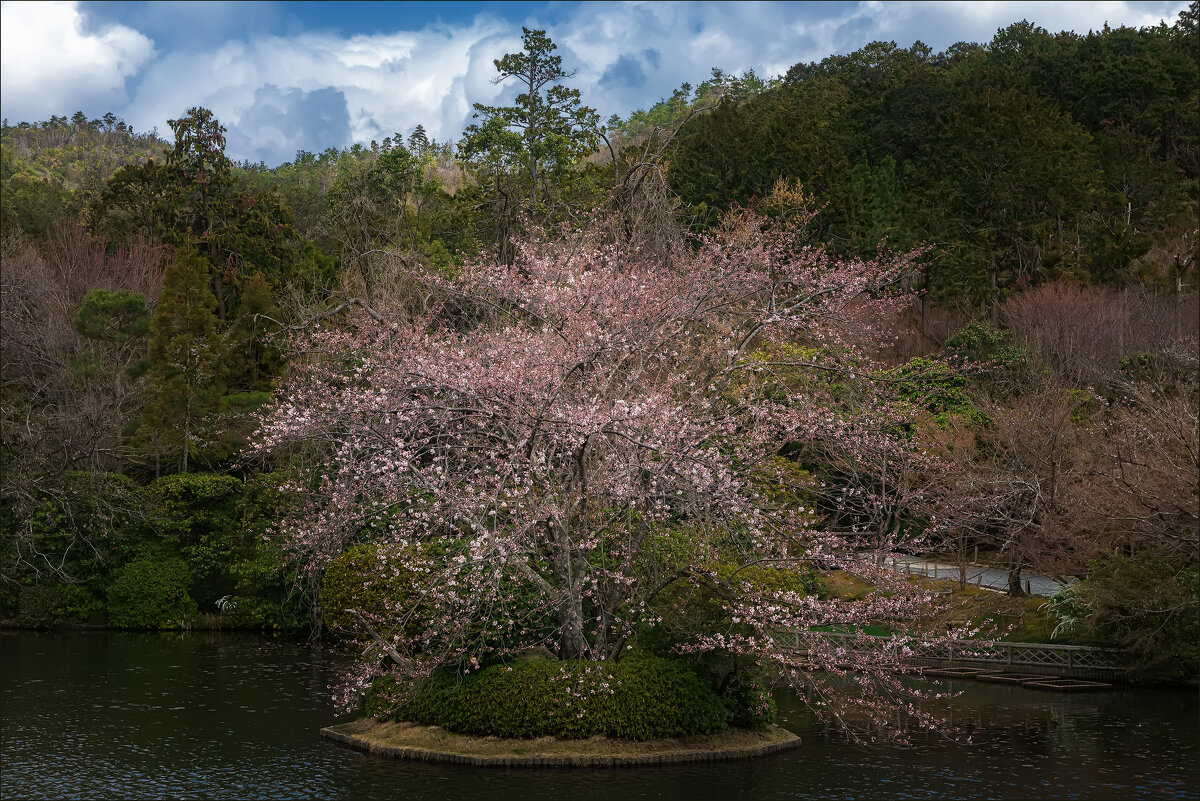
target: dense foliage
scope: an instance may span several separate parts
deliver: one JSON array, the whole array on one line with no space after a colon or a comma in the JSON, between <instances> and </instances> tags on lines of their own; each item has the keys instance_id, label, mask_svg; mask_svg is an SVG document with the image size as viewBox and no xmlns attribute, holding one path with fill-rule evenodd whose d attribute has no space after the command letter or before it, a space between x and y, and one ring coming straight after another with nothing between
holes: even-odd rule
<instances>
[{"instance_id":1,"label":"dense foliage","mask_svg":"<svg viewBox=\"0 0 1200 801\"><path fill-rule=\"evenodd\" d=\"M118 628L187 628L197 613L197 606L186 590L189 580L187 564L177 558L157 558L147 555L135 559L118 570L108 590L107 604L110 624Z\"/></svg>"},{"instance_id":2,"label":"dense foliage","mask_svg":"<svg viewBox=\"0 0 1200 801\"><path fill-rule=\"evenodd\" d=\"M514 738L562 737L580 739L598 736L642 740L716 733L730 726L730 708L701 677L678 661L648 657L601 663L548 660L519 661L509 665L495 665L462 677L451 670L434 674L397 713L386 683L369 696L366 711L383 716L394 714L404 720L435 725L460 734Z\"/></svg>"},{"instance_id":3,"label":"dense foliage","mask_svg":"<svg viewBox=\"0 0 1200 801\"><path fill-rule=\"evenodd\" d=\"M1123 284L1145 269L1159 268L1158 280L1178 280L1175 270L1194 269L1196 245L1179 239L1196 228L1200 117L1200 41L1194 4L1173 26L1052 34L1024 21L1000 30L988 44L960 44L938 54L919 42L906 49L879 41L851 54L794 66L778 84L741 86L682 132L670 157L672 184L698 227L710 226L734 203L748 204L767 196L779 178L799 180L823 212L817 223L820 238L845 253L872 254L885 238L889 247L904 248L921 241L938 243L921 282L932 300L996 301L1027 286L1063 277Z\"/></svg>"},{"instance_id":4,"label":"dense foliage","mask_svg":"<svg viewBox=\"0 0 1200 801\"><path fill-rule=\"evenodd\" d=\"M324 571L319 597L323 625L331 632L338 635L363 636L371 622L386 619L396 608L407 608L415 612L405 624L405 629L413 633L428 622L422 614L421 598L429 580L410 566L421 559L420 553L410 554L403 548L375 543L364 543L349 548L332 561Z\"/></svg>"}]
</instances>

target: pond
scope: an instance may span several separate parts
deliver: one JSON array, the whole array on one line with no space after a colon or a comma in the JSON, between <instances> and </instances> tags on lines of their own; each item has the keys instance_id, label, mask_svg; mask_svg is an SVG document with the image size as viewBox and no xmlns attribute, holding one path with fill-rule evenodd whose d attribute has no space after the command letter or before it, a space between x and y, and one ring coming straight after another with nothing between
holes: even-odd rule
<instances>
[{"instance_id":1,"label":"pond","mask_svg":"<svg viewBox=\"0 0 1200 801\"><path fill-rule=\"evenodd\" d=\"M935 736L919 737L912 747L855 744L817 721L794 700L780 698L782 723L805 738L802 748L756 761L641 768L578 770L532 769L492 770L397 762L369 757L319 738L317 729L337 720L328 689L343 658L293 641L221 633L163 634L5 632L0 634L1 796L5 798L173 798L521 799L652 799L961 798L1197 798L1200 778L1200 701L1193 691L1122 688L1110 692L1072 695L972 682L956 682L955 717L975 731L971 743L954 743Z\"/></svg>"}]
</instances>

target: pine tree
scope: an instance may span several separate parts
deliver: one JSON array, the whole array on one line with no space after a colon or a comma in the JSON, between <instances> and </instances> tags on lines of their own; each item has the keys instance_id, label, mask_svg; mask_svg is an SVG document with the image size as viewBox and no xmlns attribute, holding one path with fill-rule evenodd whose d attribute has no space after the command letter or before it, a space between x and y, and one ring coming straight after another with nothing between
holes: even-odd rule
<instances>
[{"instance_id":1,"label":"pine tree","mask_svg":"<svg viewBox=\"0 0 1200 801\"><path fill-rule=\"evenodd\" d=\"M419 159L423 159L430 148L430 142L426 130L422 124L418 124L408 139L408 149Z\"/></svg>"},{"instance_id":2,"label":"pine tree","mask_svg":"<svg viewBox=\"0 0 1200 801\"><path fill-rule=\"evenodd\" d=\"M581 104L580 92L561 83L576 74L565 69L553 43L543 30L523 29L523 50L493 61L499 74L494 82L514 81L521 90L511 106L474 105L474 117L481 120L465 129L459 153L474 174L481 195L480 206L484 211L484 229L499 247L502 260L512 259L512 235L519 229L523 216L543 225L561 217L578 182L574 169L581 159L594 150L599 138L599 118L594 109Z\"/></svg>"},{"instance_id":3,"label":"pine tree","mask_svg":"<svg viewBox=\"0 0 1200 801\"><path fill-rule=\"evenodd\" d=\"M151 323L147 393L143 421L134 440L135 447L154 460L156 477L162 472L164 463L185 473L193 460L208 462L221 458L226 452L218 416L223 407L225 384L224 348L217 332L216 301L209 289L210 265L194 248L181 249L165 272L163 289Z\"/></svg>"}]
</instances>

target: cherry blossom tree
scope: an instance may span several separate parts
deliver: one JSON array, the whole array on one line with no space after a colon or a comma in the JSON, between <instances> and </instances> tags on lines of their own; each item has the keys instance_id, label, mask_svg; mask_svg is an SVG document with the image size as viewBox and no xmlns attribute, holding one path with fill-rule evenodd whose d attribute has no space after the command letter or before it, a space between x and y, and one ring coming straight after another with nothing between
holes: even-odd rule
<instances>
[{"instance_id":1,"label":"cherry blossom tree","mask_svg":"<svg viewBox=\"0 0 1200 801\"><path fill-rule=\"evenodd\" d=\"M361 615L372 642L360 669L346 685L348 699L383 671L415 679L446 663L468 670L529 648L546 648L563 660L617 660L634 645L638 629L657 623L656 601L667 589L688 583L714 592L726 616L677 646L684 653L722 652L779 668L823 712L838 712L828 678L850 674L857 691L839 696L883 722L890 717L880 700L906 694L893 673L908 652L902 639L858 638L861 647L813 630L818 627L911 622L927 611L931 600L908 581L857 555L854 540L822 529L820 516L803 502L805 474L782 455L785 443L837 442L842 452L860 452L865 465L914 447L897 435L823 402L825 384L781 381L780 374L837 375L844 386L867 380L879 326L908 301L892 289L912 268L911 257L841 262L746 212L694 250L678 252L670 264L644 258L634 246L602 245L584 235L525 245L513 264L475 264L453 281L430 279L441 308L415 320L391 320L385 310L363 309L343 326L305 332L292 343L296 356L280 399L262 420L256 447L261 454L302 446L322 455L290 488L306 502L280 530L307 568L319 572L348 547L365 540L388 544L381 558L406 575L422 574L418 590L385 615ZM855 571L879 589L861 601L820 600L815 594L761 587L743 579L750 567L784 568L816 563ZM680 531L687 547L667 548ZM733 573L716 569L721 560L736 564Z\"/></svg>"}]
</instances>

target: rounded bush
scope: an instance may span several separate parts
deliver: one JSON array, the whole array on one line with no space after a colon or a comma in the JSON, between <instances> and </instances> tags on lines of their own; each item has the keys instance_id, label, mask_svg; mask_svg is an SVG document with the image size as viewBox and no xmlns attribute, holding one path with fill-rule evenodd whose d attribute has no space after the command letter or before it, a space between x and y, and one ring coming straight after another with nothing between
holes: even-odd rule
<instances>
[{"instance_id":1,"label":"rounded bush","mask_svg":"<svg viewBox=\"0 0 1200 801\"><path fill-rule=\"evenodd\" d=\"M476 674L461 676L451 671L439 672L424 683L409 703L397 709L388 709L388 685L377 687L368 695L367 711L374 715L442 727L454 733L511 738L534 738L549 736L574 739L602 736L633 740L643 740L715 733L729 728L730 712L726 702L713 691L710 684L681 662L655 657L638 657L615 662L564 662L553 660L528 661L488 667Z\"/></svg>"},{"instance_id":2,"label":"rounded bush","mask_svg":"<svg viewBox=\"0 0 1200 801\"><path fill-rule=\"evenodd\" d=\"M108 611L111 625L120 628L142 628L155 629L188 627L198 613L197 604L188 593L190 575L186 564L181 559L142 556L122 567L108 591Z\"/></svg>"},{"instance_id":3,"label":"rounded bush","mask_svg":"<svg viewBox=\"0 0 1200 801\"><path fill-rule=\"evenodd\" d=\"M351 610L359 610L370 619L385 619L398 608L405 608L416 601L424 575L405 567L414 554L400 547L374 544L361 544L351 548L332 561L326 570L319 596L323 623L328 630L336 634L349 635L360 633L361 623ZM414 615L409 626L414 629L420 624Z\"/></svg>"}]
</instances>

